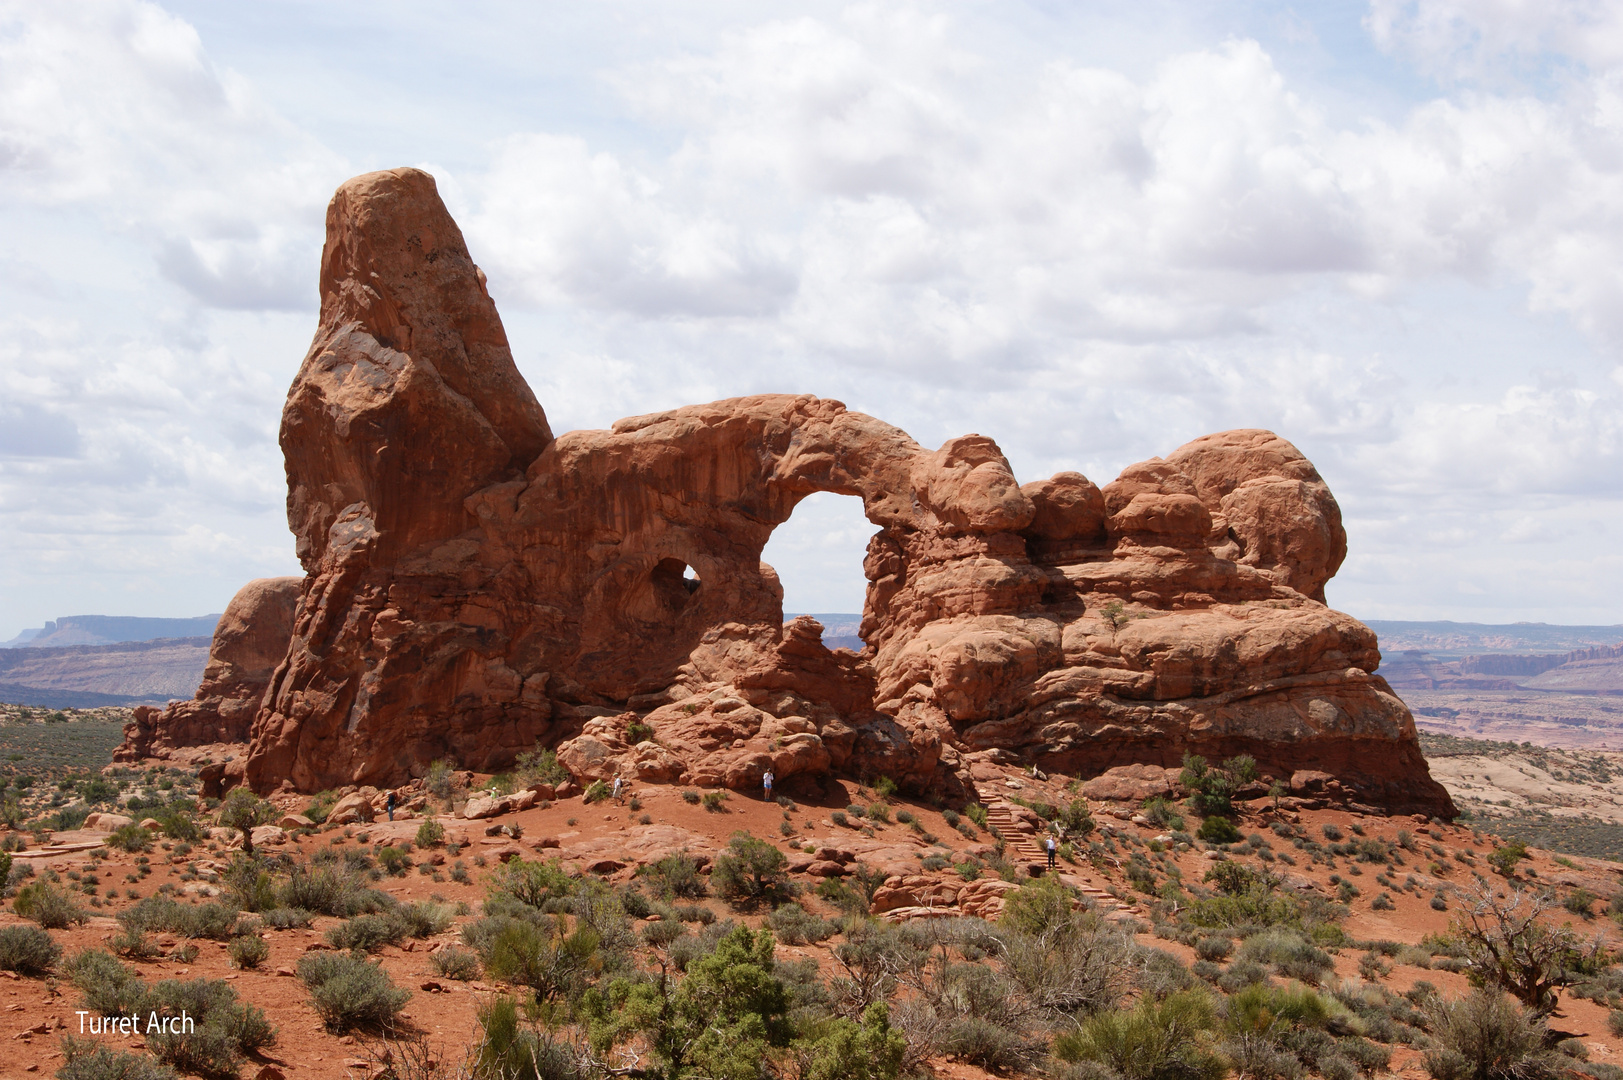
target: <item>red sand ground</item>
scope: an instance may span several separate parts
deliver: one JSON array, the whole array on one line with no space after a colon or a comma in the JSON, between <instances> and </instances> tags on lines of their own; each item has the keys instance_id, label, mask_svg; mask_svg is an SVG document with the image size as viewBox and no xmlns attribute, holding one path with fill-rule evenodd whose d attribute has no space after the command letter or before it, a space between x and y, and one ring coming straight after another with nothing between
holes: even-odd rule
<instances>
[{"instance_id":1,"label":"red sand ground","mask_svg":"<svg viewBox=\"0 0 1623 1080\"><path fill-rule=\"evenodd\" d=\"M506 837L485 837L487 824L518 824L524 857L568 855L574 845L636 836L644 813L657 825L674 825L701 835L714 850L740 829L781 844L848 844L855 833L832 824L829 814L849 801L870 802L873 796L847 781L814 806L800 804L790 816L795 836L780 836L781 808L735 793L720 814L685 803L676 787L642 787L640 809L572 800L484 822L441 817L449 840L461 840L473 882L463 885L413 872L378 883L396 898L466 901L477 914L494 854L515 844ZM200 940L198 959L186 966L164 958L135 964L147 981L180 976L229 979L241 998L264 1009L279 1038L262 1062L250 1062L242 1076L253 1077L266 1063L290 1077L359 1077L370 1071L363 1039L331 1035L323 1027L291 969L338 919L319 918L310 930L264 931L272 955L258 971L233 970L224 944ZM477 1032L475 1009L501 989L483 982L461 984L433 975L429 951L456 940L461 918L445 935L377 953L396 983L415 992L404 1013L407 1026L456 1056ZM9 1038L9 1051L0 1057L0 1076L49 1075L60 1065L59 1036L78 1031L79 993L70 985L47 979L0 979L0 1037ZM1480 871L1493 841L1478 842L1470 830L1321 809L1277 814L1264 806L1241 817L1242 832L1261 831L1278 851L1302 855L1267 829L1276 819L1296 819L1318 840L1322 824L1361 825L1368 836L1392 840L1400 827L1414 830L1420 842L1473 853ZM118 928L110 913L133 902L124 892L151 895L166 880L180 886L185 861L171 862L159 847L150 854L153 872L134 886L123 879L135 869L135 856L106 848L97 872L104 896L116 888L118 898L98 910L90 925L53 933L68 951L106 944ZM1432 911L1429 888L1421 897L1394 891L1395 911L1371 911L1376 867L1366 867L1354 880L1362 891L1344 927L1352 938L1417 943L1427 934L1446 932L1453 913ZM1565 995L1552 1025L1582 1037L1596 1060L1623 1064L1623 1047L1606 1032L1606 1009ZM1609 897L1623 866L1574 857L1577 870L1557 864L1542 851L1528 863L1541 882L1586 886ZM421 821L412 819L321 833L293 840L283 850L305 858L320 845L413 839ZM1384 984L1399 991L1424 978L1450 996L1468 991L1463 975L1396 964ZM956 852L988 840L965 840L931 807L893 798L894 809L910 809L926 828ZM1609 918L1584 921L1561 910L1558 915L1586 937L1598 934L1615 949L1623 936ZM94 862L87 853L31 859L40 870L84 871ZM1272 869L1313 879L1329 895L1328 870L1299 857L1295 868L1272 863ZM876 837L904 849L925 847L906 825L879 826ZM1099 824L1150 838L1161 831L1108 816L1106 804L1093 804ZM1187 881L1197 881L1212 863L1202 852L1188 851L1176 859ZM951 1061L941 1061L936 1073L952 1080L982 1080L989 1074ZM1065 777L1053 777L1045 785L1026 780L1025 795L1058 801ZM1130 897L1124 874L1107 865L1086 875ZM827 969L830 943L779 949L785 958L813 956ZM1356 980L1360 952L1344 948L1336 958L1336 976ZM198 844L188 858L225 865L231 854L218 845ZM1417 1054L1399 1048L1393 1058L1393 1072L1423 1074ZM1143 933L1140 942L1192 960L1190 949ZM1409 864L1394 876L1420 875L1430 859L1404 853ZM1448 858L1449 882L1469 883L1471 870ZM712 898L717 914L759 926L760 915L740 917ZM99 834L58 834L55 841L100 840ZM541 838L558 838L561 851L537 850ZM139 1047L140 1037L112 1037L113 1046ZM629 866L607 876L611 881L629 880L635 871ZM807 907L830 914L828 907L807 895ZM429 981L444 989L436 993L421 989ZM0 924L18 919L8 911L0 915ZM185 944L165 935L165 947ZM950 869L936 876L956 882Z\"/></svg>"}]
</instances>

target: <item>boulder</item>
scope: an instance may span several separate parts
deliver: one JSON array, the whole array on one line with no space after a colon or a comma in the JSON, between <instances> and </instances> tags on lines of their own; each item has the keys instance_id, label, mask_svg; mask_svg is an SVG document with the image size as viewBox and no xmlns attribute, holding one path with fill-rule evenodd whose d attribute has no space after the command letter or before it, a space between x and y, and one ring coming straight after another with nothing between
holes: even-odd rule
<instances>
[{"instance_id":1,"label":"boulder","mask_svg":"<svg viewBox=\"0 0 1623 1080\"><path fill-rule=\"evenodd\" d=\"M255 827L251 831L252 841L255 846L285 844L288 838L288 833L281 826L268 824Z\"/></svg>"},{"instance_id":2,"label":"boulder","mask_svg":"<svg viewBox=\"0 0 1623 1080\"><path fill-rule=\"evenodd\" d=\"M1081 787L1082 794L1089 799L1142 803L1146 799L1158 797L1167 798L1173 795L1175 788L1162 767L1144 764L1135 764L1114 767L1087 781Z\"/></svg>"},{"instance_id":3,"label":"boulder","mask_svg":"<svg viewBox=\"0 0 1623 1080\"><path fill-rule=\"evenodd\" d=\"M370 822L375 818L371 800L359 791L342 797L333 807L325 819L328 823L343 825L361 822Z\"/></svg>"},{"instance_id":4,"label":"boulder","mask_svg":"<svg viewBox=\"0 0 1623 1080\"><path fill-rule=\"evenodd\" d=\"M314 822L304 814L286 814L276 823L282 828L286 830L310 829L315 827Z\"/></svg>"},{"instance_id":5,"label":"boulder","mask_svg":"<svg viewBox=\"0 0 1623 1080\"><path fill-rule=\"evenodd\" d=\"M129 816L108 812L94 812L87 816L82 826L84 830L110 833L120 828L134 823L133 819Z\"/></svg>"}]
</instances>

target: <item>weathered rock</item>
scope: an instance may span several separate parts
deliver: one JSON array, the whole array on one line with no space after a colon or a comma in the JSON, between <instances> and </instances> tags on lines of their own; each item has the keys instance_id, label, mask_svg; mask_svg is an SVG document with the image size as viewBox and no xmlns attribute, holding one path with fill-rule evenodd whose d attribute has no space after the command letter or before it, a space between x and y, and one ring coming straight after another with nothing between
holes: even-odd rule
<instances>
[{"instance_id":1,"label":"weathered rock","mask_svg":"<svg viewBox=\"0 0 1623 1080\"><path fill-rule=\"evenodd\" d=\"M88 815L83 823L82 828L88 831L113 832L120 828L134 823L132 818L128 816L109 812L93 812Z\"/></svg>"},{"instance_id":2,"label":"weathered rock","mask_svg":"<svg viewBox=\"0 0 1623 1080\"><path fill-rule=\"evenodd\" d=\"M1136 764L1114 767L1084 783L1081 790L1083 795L1090 799L1128 801L1138 804L1149 798L1168 797L1173 793L1173 786L1167 774L1169 770L1150 765Z\"/></svg>"},{"instance_id":3,"label":"weathered rock","mask_svg":"<svg viewBox=\"0 0 1623 1080\"><path fill-rule=\"evenodd\" d=\"M117 762L164 756L177 747L226 742L246 742L276 667L287 654L302 578L288 577L249 581L231 600L216 627L202 680L192 701L173 702L163 709L138 705L125 729L125 741L113 754Z\"/></svg>"},{"instance_id":4,"label":"weathered rock","mask_svg":"<svg viewBox=\"0 0 1623 1080\"><path fill-rule=\"evenodd\" d=\"M374 816L371 800L362 792L355 792L340 799L333 807L325 820L330 823L340 825L372 821Z\"/></svg>"},{"instance_id":5,"label":"weathered rock","mask_svg":"<svg viewBox=\"0 0 1623 1080\"><path fill-rule=\"evenodd\" d=\"M314 828L314 821L302 814L286 814L276 823L285 830L293 830Z\"/></svg>"},{"instance_id":6,"label":"weathered rock","mask_svg":"<svg viewBox=\"0 0 1623 1080\"><path fill-rule=\"evenodd\" d=\"M1269 431L1220 432L1128 469L1102 489L1074 472L1020 486L995 441L968 434L931 451L885 423L813 396L762 395L670 410L556 438L515 366L482 277L426 173L405 169L361 176L341 186L328 211L317 335L285 403L281 436L289 483L289 517L305 572L288 647L255 719L243 776L258 791L402 783L440 757L495 771L541 740L580 781L617 777L753 789L769 769L786 782L830 772L891 777L917 790L966 793L966 754L996 749L1002 760L1090 777L1125 764L1175 768L1188 751L1216 759L1247 752L1275 779L1306 769L1335 775L1346 798L1445 815L1453 806L1425 769L1409 712L1379 676L1375 634L1322 601L1346 548L1338 507L1310 461ZM868 544L862 654L825 648L815 620L782 621L782 587L760 556L774 528L814 491L856 496L878 532Z\"/></svg>"}]
</instances>

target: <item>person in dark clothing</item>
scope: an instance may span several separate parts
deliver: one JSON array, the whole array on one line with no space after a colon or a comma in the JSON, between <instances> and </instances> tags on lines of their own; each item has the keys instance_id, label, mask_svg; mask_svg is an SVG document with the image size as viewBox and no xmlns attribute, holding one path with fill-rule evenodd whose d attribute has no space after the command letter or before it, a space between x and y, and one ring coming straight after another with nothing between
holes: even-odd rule
<instances>
[{"instance_id":1,"label":"person in dark clothing","mask_svg":"<svg viewBox=\"0 0 1623 1080\"><path fill-rule=\"evenodd\" d=\"M387 796L386 803L386 808L388 816L388 820L392 822L395 808L395 795L393 791L390 791Z\"/></svg>"}]
</instances>

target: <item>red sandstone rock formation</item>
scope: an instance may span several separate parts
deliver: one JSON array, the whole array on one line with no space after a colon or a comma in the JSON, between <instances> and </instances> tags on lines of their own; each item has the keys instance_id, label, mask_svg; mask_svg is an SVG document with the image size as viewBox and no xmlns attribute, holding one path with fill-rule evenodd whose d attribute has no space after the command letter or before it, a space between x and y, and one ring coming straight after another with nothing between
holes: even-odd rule
<instances>
[{"instance_id":1,"label":"red sandstone rock formation","mask_svg":"<svg viewBox=\"0 0 1623 1080\"><path fill-rule=\"evenodd\" d=\"M480 274L427 175L410 169L365 175L342 186L329 209L320 327L283 412L290 520L307 573L289 647L254 726L245 779L258 790L399 783L442 755L477 769L498 769L540 740L578 775L753 787L768 767L781 778L836 770L952 790L979 760L1027 763L1090 776L1121 764L1177 765L1185 752L1255 755L1265 773L1327 772L1358 798L1399 808L1452 813L1447 794L1428 777L1408 711L1379 676L1375 634L1323 603L1323 587L1346 553L1337 505L1310 462L1269 431L1222 432L1128 469L1102 490L1075 472L1021 486L993 440L969 434L931 452L886 423L812 396L757 396L682 408L554 437L517 370ZM818 624L803 618L782 626L781 587L760 556L769 536L804 496L824 490L858 497L878 531L868 546L862 654L824 648Z\"/></svg>"},{"instance_id":2,"label":"red sandstone rock formation","mask_svg":"<svg viewBox=\"0 0 1623 1080\"><path fill-rule=\"evenodd\" d=\"M302 578L286 577L251 581L234 596L215 629L201 683L192 700L174 702L162 710L144 706L134 709L134 720L125 726L125 743L114 753L114 761L133 761L149 757L162 757L180 747L217 743L246 742L273 672L287 654Z\"/></svg>"}]
</instances>

